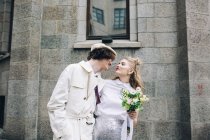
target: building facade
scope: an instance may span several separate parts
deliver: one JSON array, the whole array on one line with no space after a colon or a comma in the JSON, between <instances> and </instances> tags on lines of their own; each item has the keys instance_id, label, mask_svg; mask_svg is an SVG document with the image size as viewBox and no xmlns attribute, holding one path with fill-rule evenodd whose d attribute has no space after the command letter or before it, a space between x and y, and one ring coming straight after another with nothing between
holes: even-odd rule
<instances>
[{"instance_id":1,"label":"building facade","mask_svg":"<svg viewBox=\"0 0 210 140\"><path fill-rule=\"evenodd\" d=\"M134 140L210 140L210 25L210 0L128 0L127 7L129 11L126 22L129 28L127 33L129 37L121 39L113 39L112 43L108 44L116 50L118 54L116 64L123 56L135 56L141 58L145 64L141 68L142 77L145 84L145 94L150 97L150 102L144 106L144 111L140 112L138 124L135 128L134 136ZM92 1L88 0L0 0L0 131L0 138L4 138L8 140L52 140L52 135L46 106L58 78L63 69L69 64L85 60L91 45L101 41L101 39L94 39L89 40L87 36L87 30L88 18L87 20L88 7ZM111 6L97 7L97 0L96 1L95 10L95 21L102 23L101 13L100 9ZM111 70L103 74L103 78L110 78L113 74L113 67ZM122 17L120 13L118 19L114 19L117 25L123 25L120 19ZM112 32L113 23L106 31ZM114 0L110 2L120 3L124 1ZM104 10L104 21L106 14L106 10Z\"/></svg>"}]
</instances>

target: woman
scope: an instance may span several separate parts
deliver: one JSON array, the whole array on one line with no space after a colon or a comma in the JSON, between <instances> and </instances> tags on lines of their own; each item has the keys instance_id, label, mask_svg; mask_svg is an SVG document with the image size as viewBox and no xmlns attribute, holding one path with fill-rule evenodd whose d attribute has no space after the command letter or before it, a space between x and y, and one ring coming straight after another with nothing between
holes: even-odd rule
<instances>
[{"instance_id":1,"label":"woman","mask_svg":"<svg viewBox=\"0 0 210 140\"><path fill-rule=\"evenodd\" d=\"M117 65L115 70L117 77L113 80L106 80L106 83L102 90L100 94L100 103L98 104L97 105L95 113L96 117L96 121L94 129L94 140L130 140L132 139L133 129L133 119L135 123L137 120L137 113L133 112L132 112L128 114L126 110L121 105L122 101L121 99L122 95L121 91L122 89L126 89L132 91L136 89L137 87L141 87L142 88L143 86L137 65L141 64L140 63L139 59L135 58L128 57L123 59L122 59L118 65Z\"/></svg>"}]
</instances>

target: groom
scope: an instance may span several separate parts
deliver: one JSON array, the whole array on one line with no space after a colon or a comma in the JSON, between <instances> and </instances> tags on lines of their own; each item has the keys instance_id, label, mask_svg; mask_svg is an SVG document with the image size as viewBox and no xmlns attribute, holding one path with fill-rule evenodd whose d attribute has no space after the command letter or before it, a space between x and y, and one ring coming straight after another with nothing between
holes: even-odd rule
<instances>
[{"instance_id":1,"label":"groom","mask_svg":"<svg viewBox=\"0 0 210 140\"><path fill-rule=\"evenodd\" d=\"M91 50L89 53L88 58L87 56L88 61L82 61L78 63L68 65L61 74L58 80L51 97L47 105L50 120L50 124L53 132L54 133L53 140L92 140L92 136L93 128L95 121L93 114L96 104L96 98L94 88L98 87L99 92L103 86L103 81L100 76L100 72L108 70L116 56L116 52L110 47L102 43L98 43L91 46Z\"/></svg>"}]
</instances>

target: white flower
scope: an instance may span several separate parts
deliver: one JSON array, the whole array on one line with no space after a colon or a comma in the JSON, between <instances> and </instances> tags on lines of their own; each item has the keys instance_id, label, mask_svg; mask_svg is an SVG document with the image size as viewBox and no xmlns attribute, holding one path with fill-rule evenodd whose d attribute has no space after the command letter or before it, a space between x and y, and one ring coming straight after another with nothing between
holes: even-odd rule
<instances>
[{"instance_id":1,"label":"white flower","mask_svg":"<svg viewBox=\"0 0 210 140\"><path fill-rule=\"evenodd\" d=\"M133 99L133 102L138 102L139 100L140 99L137 98Z\"/></svg>"},{"instance_id":2,"label":"white flower","mask_svg":"<svg viewBox=\"0 0 210 140\"><path fill-rule=\"evenodd\" d=\"M134 91L129 94L135 95L137 93Z\"/></svg>"},{"instance_id":3,"label":"white flower","mask_svg":"<svg viewBox=\"0 0 210 140\"><path fill-rule=\"evenodd\" d=\"M137 91L141 91L141 88L139 87L136 88Z\"/></svg>"},{"instance_id":4,"label":"white flower","mask_svg":"<svg viewBox=\"0 0 210 140\"><path fill-rule=\"evenodd\" d=\"M132 99L128 99L127 102L129 104L133 103L132 102Z\"/></svg>"},{"instance_id":5,"label":"white flower","mask_svg":"<svg viewBox=\"0 0 210 140\"><path fill-rule=\"evenodd\" d=\"M146 102L149 101L149 98L145 95L143 95L141 99L140 97L140 101L142 102Z\"/></svg>"}]
</instances>

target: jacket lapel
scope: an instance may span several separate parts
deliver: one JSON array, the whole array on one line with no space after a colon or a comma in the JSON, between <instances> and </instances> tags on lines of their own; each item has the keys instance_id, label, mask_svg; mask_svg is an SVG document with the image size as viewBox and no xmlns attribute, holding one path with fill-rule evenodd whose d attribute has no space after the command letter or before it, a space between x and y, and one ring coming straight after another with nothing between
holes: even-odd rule
<instances>
[{"instance_id":1,"label":"jacket lapel","mask_svg":"<svg viewBox=\"0 0 210 140\"><path fill-rule=\"evenodd\" d=\"M86 70L88 75L88 78L87 83L88 81L87 86L87 90L88 94L87 92L87 97L92 96L90 95L94 93L94 89L97 84L97 82L98 82L96 77L95 76L95 75L91 66L88 62L82 61L81 60L80 64L82 68Z\"/></svg>"},{"instance_id":2,"label":"jacket lapel","mask_svg":"<svg viewBox=\"0 0 210 140\"><path fill-rule=\"evenodd\" d=\"M99 73L97 78L96 78L92 68L90 64L88 62L82 61L79 63L88 73L88 75L89 81L88 79L89 83L87 84L88 86L88 97L93 93L95 93L94 89L97 84L98 86L98 91L100 92L105 84L105 83L104 79L102 79L100 74Z\"/></svg>"}]
</instances>

